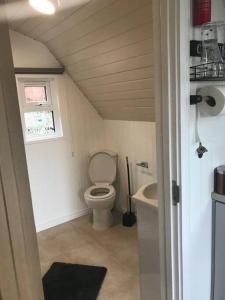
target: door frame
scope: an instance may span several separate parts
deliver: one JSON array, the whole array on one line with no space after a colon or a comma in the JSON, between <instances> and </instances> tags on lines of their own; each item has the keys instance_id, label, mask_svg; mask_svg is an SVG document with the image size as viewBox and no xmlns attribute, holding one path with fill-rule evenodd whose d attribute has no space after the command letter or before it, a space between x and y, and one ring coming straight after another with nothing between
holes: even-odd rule
<instances>
[{"instance_id":1,"label":"door frame","mask_svg":"<svg viewBox=\"0 0 225 300\"><path fill-rule=\"evenodd\" d=\"M155 95L156 111L157 135L157 162L159 202L159 219L160 241L160 260L162 300L181 300L183 297L182 262L182 201L184 181L181 176L182 170L181 157L183 157L182 148L184 141L181 132L183 121L181 120L182 102L186 99L180 85L182 81L183 72L182 59L180 55L183 46L180 34L180 28L182 21L181 0L153 0L153 11L154 53L154 63ZM175 206L173 204L173 181L175 181L179 189L179 198L180 202Z\"/></svg>"},{"instance_id":2,"label":"door frame","mask_svg":"<svg viewBox=\"0 0 225 300\"><path fill-rule=\"evenodd\" d=\"M154 33L155 77L156 117L157 125L157 151L159 187L159 216L160 250L161 262L160 260L162 300L176 300L181 299L181 271L180 238L181 230L174 231L174 218L172 202L173 195L172 190L172 179L181 184L180 177L180 119L179 97L180 75L179 38L180 15L179 0L153 0L153 6ZM7 149L3 147L0 152L0 163L5 158L4 165L0 165L3 176L10 170L11 179L1 181L5 196L6 209L4 210L8 226L14 263L14 271L16 275L19 292L18 300L43 300L43 293L41 282L40 265L31 200L22 131L17 95L8 28L6 24L0 23L0 35L4 42L4 47L0 47L0 81L3 88L3 96L0 100L4 106L5 110L0 110L0 118L5 119L5 129L4 136ZM176 209L176 226L180 224L179 215L179 205ZM9 182L12 187L13 195L9 195ZM23 257L22 263L19 263L18 257ZM8 300L6 297L1 300ZM1 4L5 0L0 0Z\"/></svg>"}]
</instances>

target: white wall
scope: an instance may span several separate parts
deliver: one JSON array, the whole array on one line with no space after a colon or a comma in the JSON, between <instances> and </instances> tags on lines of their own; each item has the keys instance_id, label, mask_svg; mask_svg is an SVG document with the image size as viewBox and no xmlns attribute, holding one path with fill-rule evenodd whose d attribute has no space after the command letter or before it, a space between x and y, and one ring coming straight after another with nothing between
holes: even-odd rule
<instances>
[{"instance_id":1,"label":"white wall","mask_svg":"<svg viewBox=\"0 0 225 300\"><path fill-rule=\"evenodd\" d=\"M14 66L17 67L32 68L30 67L43 68L52 68L61 66L59 62L56 59L50 52L46 46L39 42L12 30L10 30L10 37L12 49Z\"/></svg>"},{"instance_id":2,"label":"white wall","mask_svg":"<svg viewBox=\"0 0 225 300\"><path fill-rule=\"evenodd\" d=\"M200 296L207 300L210 300L211 280L211 239L212 217L212 203L211 194L213 190L213 174L214 168L225 163L225 140L222 133L225 125L225 116L211 117L201 117L199 123L199 130L203 145L208 149L208 153L206 153L202 159L199 159L196 154L197 145L195 135L195 120L196 112L194 107L192 107L190 113L190 177L190 209L189 213L190 231L190 271L192 275L191 278L191 299L200 299ZM196 91L196 87L203 86L203 84L192 84L191 89L194 95ZM215 85L217 83L209 82L205 84Z\"/></svg>"},{"instance_id":3,"label":"white wall","mask_svg":"<svg viewBox=\"0 0 225 300\"><path fill-rule=\"evenodd\" d=\"M87 209L82 195L89 184L87 173L87 156L90 151L96 150L104 148L104 139L103 120L67 74L54 77L57 83L63 130L64 135L63 138L48 141L32 143L25 145L34 212L36 227L38 231L61 223L87 213ZM44 45L20 34L11 31L11 40L15 67L58 67L59 64Z\"/></svg>"},{"instance_id":4,"label":"white wall","mask_svg":"<svg viewBox=\"0 0 225 300\"><path fill-rule=\"evenodd\" d=\"M25 145L31 189L35 220L36 226L38 231L65 222L82 215L88 212L83 196L85 190L89 184L87 173L87 169L88 153L94 150L102 149L104 145L103 121L86 99L80 92L68 75L56 76L59 94L59 98L63 127L64 137L54 140L27 144Z\"/></svg>"},{"instance_id":5,"label":"white wall","mask_svg":"<svg viewBox=\"0 0 225 300\"><path fill-rule=\"evenodd\" d=\"M124 121L114 121L104 120L105 130L106 148L116 151L119 155L118 168L118 178L116 186L118 195L117 206L120 210L126 208L126 203L128 191L127 183L126 156L128 156L131 164L132 193L135 193L140 186L146 183L156 180L157 175L156 172L156 148L155 123L146 122ZM149 170L137 166L135 164L143 161L147 161L149 164Z\"/></svg>"},{"instance_id":6,"label":"white wall","mask_svg":"<svg viewBox=\"0 0 225 300\"><path fill-rule=\"evenodd\" d=\"M184 300L200 300L198 299L210 300L211 282L211 244L212 206L211 193L213 190L213 171L215 167L225 163L225 141L224 136L225 116L215 117L201 117L199 124L200 135L204 146L210 151L201 159L198 158L196 152L198 145L196 141L195 131L196 121L196 106L190 107L188 111L181 112L188 115L190 125L189 128L189 173L190 179L189 183L190 196L185 205L186 209L183 213L183 230L185 245L189 249L185 249L184 278ZM225 2L222 0L212 0L212 19L215 21L225 20ZM191 94L196 94L196 88L206 85L221 85L221 82L208 82L204 83L191 83ZM200 29L191 27L190 34L190 38L200 39ZM191 63L197 62L200 60L191 60Z\"/></svg>"}]
</instances>

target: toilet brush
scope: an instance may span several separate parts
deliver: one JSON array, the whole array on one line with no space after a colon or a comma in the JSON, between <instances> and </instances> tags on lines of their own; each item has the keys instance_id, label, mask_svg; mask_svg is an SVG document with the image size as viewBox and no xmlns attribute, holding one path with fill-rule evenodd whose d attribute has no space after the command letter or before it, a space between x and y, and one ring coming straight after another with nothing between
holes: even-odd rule
<instances>
[{"instance_id":1,"label":"toilet brush","mask_svg":"<svg viewBox=\"0 0 225 300\"><path fill-rule=\"evenodd\" d=\"M127 212L123 214L123 226L130 227L132 227L136 222L136 217L134 213L132 211L132 199L131 190L130 175L130 171L128 157L126 157L127 172L128 184L128 195L127 208Z\"/></svg>"}]
</instances>

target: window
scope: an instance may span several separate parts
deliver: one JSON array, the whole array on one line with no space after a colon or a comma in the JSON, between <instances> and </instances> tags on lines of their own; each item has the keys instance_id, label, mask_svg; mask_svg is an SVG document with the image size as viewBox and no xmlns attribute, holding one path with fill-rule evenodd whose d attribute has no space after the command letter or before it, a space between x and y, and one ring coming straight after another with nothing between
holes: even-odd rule
<instances>
[{"instance_id":1,"label":"window","mask_svg":"<svg viewBox=\"0 0 225 300\"><path fill-rule=\"evenodd\" d=\"M62 129L57 95L54 80L49 80L51 79L41 81L38 77L37 79L25 78L24 77L17 80L18 84L21 115L24 133L24 137L26 142L38 141L55 138L62 137Z\"/></svg>"},{"instance_id":2,"label":"window","mask_svg":"<svg viewBox=\"0 0 225 300\"><path fill-rule=\"evenodd\" d=\"M30 103L45 104L48 102L47 91L46 86L36 86L24 85L24 88L26 103Z\"/></svg>"},{"instance_id":3,"label":"window","mask_svg":"<svg viewBox=\"0 0 225 300\"><path fill-rule=\"evenodd\" d=\"M37 111L35 112L28 112L24 113L24 114L26 133L29 136L45 136L49 135L54 134L56 130L55 129L54 116L53 111Z\"/></svg>"}]
</instances>

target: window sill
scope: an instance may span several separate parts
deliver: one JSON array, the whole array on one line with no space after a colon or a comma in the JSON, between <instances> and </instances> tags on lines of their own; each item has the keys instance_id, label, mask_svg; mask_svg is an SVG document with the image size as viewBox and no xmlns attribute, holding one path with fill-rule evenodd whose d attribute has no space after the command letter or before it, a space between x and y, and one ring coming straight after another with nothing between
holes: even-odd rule
<instances>
[{"instance_id":1,"label":"window sill","mask_svg":"<svg viewBox=\"0 0 225 300\"><path fill-rule=\"evenodd\" d=\"M30 146L28 145L43 143L55 142L60 140L64 140L66 138L62 135L63 136L55 136L43 138L31 140L26 141L25 139L25 145Z\"/></svg>"}]
</instances>

